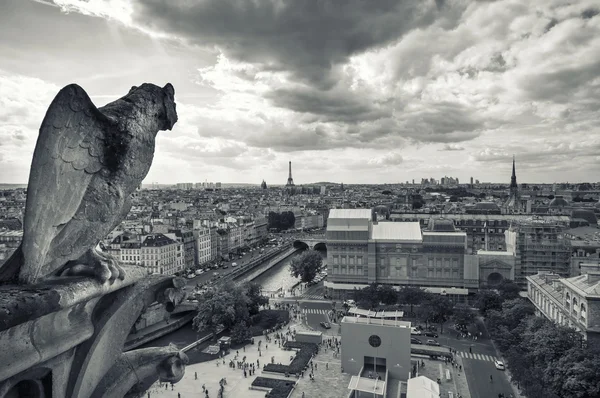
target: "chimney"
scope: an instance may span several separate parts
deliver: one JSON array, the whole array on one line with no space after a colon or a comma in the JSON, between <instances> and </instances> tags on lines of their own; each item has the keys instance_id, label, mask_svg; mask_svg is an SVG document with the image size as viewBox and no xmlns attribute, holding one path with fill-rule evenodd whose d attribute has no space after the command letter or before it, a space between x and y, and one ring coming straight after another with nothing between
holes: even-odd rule
<instances>
[{"instance_id":1,"label":"chimney","mask_svg":"<svg viewBox=\"0 0 600 398\"><path fill-rule=\"evenodd\" d=\"M600 272L598 271L588 271L587 276L587 283L592 284L599 282L600 282Z\"/></svg>"}]
</instances>

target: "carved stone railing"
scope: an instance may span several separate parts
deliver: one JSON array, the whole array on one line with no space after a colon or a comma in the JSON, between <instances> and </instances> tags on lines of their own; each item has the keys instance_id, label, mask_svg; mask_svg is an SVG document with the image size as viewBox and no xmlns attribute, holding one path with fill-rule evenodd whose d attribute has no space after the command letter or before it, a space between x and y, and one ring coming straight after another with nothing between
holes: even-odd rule
<instances>
[{"instance_id":1,"label":"carved stone railing","mask_svg":"<svg viewBox=\"0 0 600 398\"><path fill-rule=\"evenodd\" d=\"M123 348L130 330L145 308L155 302L162 303L169 312L185 298L182 279L159 275L147 276L145 268L134 266L123 266L125 279L103 284L84 277L63 278L41 284L24 286L10 285L0 286L0 398L27 397L71 397L75 398L139 396L156 380L175 383L183 377L187 356L174 347L138 349L124 353Z\"/></svg>"}]
</instances>

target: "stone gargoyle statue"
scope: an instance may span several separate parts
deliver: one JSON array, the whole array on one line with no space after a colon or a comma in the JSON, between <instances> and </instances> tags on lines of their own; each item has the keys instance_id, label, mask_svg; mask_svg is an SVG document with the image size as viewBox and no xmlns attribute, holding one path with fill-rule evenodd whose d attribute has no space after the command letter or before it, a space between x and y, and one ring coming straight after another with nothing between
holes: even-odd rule
<instances>
[{"instance_id":1,"label":"stone gargoyle statue","mask_svg":"<svg viewBox=\"0 0 600 398\"><path fill-rule=\"evenodd\" d=\"M28 185L22 244L0 269L0 282L18 282L22 284L32 284L58 276L69 275L94 277L102 283L124 277L118 262L98 249L98 243L124 219L131 207L131 196L148 173L153 158L156 134L161 130L171 130L177 120L173 86L169 83L162 88L152 84L145 83L138 87L133 86L127 95L98 109L80 86L73 84L64 87L53 100L42 123L33 157Z\"/></svg>"}]
</instances>

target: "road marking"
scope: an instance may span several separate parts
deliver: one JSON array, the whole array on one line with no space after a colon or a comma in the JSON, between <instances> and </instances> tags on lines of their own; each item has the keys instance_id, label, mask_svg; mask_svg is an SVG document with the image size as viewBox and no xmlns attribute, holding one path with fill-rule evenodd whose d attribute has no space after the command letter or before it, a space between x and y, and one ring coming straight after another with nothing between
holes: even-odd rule
<instances>
[{"instance_id":1,"label":"road marking","mask_svg":"<svg viewBox=\"0 0 600 398\"><path fill-rule=\"evenodd\" d=\"M485 361L494 362L496 359L496 357L490 355L473 353L458 351L457 350L457 354L463 358L466 358L476 360L481 360Z\"/></svg>"}]
</instances>

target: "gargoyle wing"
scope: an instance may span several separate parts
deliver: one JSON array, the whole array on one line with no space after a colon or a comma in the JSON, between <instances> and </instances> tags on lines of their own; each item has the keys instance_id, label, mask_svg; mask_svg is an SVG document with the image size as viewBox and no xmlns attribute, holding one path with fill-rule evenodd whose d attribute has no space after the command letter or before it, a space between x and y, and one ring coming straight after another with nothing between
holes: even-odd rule
<instances>
[{"instance_id":1,"label":"gargoyle wing","mask_svg":"<svg viewBox=\"0 0 600 398\"><path fill-rule=\"evenodd\" d=\"M48 262L46 258L51 242L61 230L74 216L80 206L89 184L95 174L102 170L104 158L104 137L108 129L116 129L115 124L97 109L85 91L77 85L71 84L61 90L51 104L42 123L33 157L29 180L24 225L23 252L25 262L20 279L32 282L52 271L41 268Z\"/></svg>"}]
</instances>

